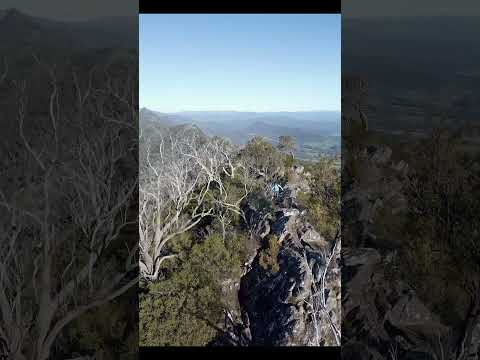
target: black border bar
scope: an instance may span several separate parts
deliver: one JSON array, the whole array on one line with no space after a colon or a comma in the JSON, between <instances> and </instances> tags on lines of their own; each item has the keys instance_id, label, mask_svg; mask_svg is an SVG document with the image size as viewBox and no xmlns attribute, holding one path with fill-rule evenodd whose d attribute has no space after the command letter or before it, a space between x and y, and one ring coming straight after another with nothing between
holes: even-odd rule
<instances>
[{"instance_id":1,"label":"black border bar","mask_svg":"<svg viewBox=\"0 0 480 360\"><path fill-rule=\"evenodd\" d=\"M140 359L159 359L159 355L164 356L182 356L197 355L208 356L208 359L214 359L218 356L219 359L225 360L226 356L240 356L243 360L245 356L265 356L284 357L289 358L292 356L312 356L317 359L328 360L328 359L337 360L341 360L341 347L277 347L258 347L254 346L252 347L140 347Z\"/></svg>"},{"instance_id":2,"label":"black border bar","mask_svg":"<svg viewBox=\"0 0 480 360\"><path fill-rule=\"evenodd\" d=\"M241 2L215 1L200 1L190 4L188 2L172 1L168 2L159 0L139 0L139 12L144 14L151 13L201 13L205 14L226 13L243 13L247 14L252 13L280 14L299 13L322 13L341 14L341 0L320 0L307 2L295 1L254 1L250 0Z\"/></svg>"}]
</instances>

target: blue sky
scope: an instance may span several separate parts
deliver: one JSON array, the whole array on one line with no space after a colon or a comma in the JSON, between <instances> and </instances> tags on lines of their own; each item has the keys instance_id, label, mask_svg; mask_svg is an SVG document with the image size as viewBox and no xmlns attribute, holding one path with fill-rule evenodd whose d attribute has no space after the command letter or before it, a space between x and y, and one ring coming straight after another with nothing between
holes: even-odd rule
<instances>
[{"instance_id":1,"label":"blue sky","mask_svg":"<svg viewBox=\"0 0 480 360\"><path fill-rule=\"evenodd\" d=\"M173 112L186 110L199 111L227 110L244 111L289 111L340 110L341 50L341 17L336 14L298 14L294 15L250 14L146 14L140 16L140 106L163 112Z\"/></svg>"}]
</instances>

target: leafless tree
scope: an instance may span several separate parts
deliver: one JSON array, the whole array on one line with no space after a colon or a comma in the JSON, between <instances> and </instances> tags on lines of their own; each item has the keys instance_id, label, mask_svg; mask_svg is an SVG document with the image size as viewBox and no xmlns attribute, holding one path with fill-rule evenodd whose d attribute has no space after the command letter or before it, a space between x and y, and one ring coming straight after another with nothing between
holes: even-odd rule
<instances>
[{"instance_id":1,"label":"leafless tree","mask_svg":"<svg viewBox=\"0 0 480 360\"><path fill-rule=\"evenodd\" d=\"M309 264L306 254L304 254L304 259L312 280L312 296L308 299L304 300L308 307L312 316L312 323L315 333L315 337L313 343L316 347L321 345L321 339L326 337L327 334L322 334L323 323L327 325L334 337L336 346L340 346L341 336L340 330L333 320L327 308L327 300L325 295L328 288L327 283L327 277L332 264L339 255L340 249L340 240L338 232L334 245L330 254L324 253L322 255L325 262L325 267L318 282L316 281L312 267ZM340 277L336 280L340 283Z\"/></svg>"},{"instance_id":2,"label":"leafless tree","mask_svg":"<svg viewBox=\"0 0 480 360\"><path fill-rule=\"evenodd\" d=\"M388 352L389 354L389 359L392 360L398 360L398 345L396 342L393 344L391 344Z\"/></svg>"},{"instance_id":3,"label":"leafless tree","mask_svg":"<svg viewBox=\"0 0 480 360\"><path fill-rule=\"evenodd\" d=\"M172 239L196 226L203 218L214 215L217 207L240 213L239 206L241 199L231 202L228 195L228 189L224 181L225 177L232 178L238 175L238 166L235 162L232 149L226 141L217 138L207 139L192 128L188 127L182 130L157 129L154 134L141 134L140 143L140 200L139 204L140 260L140 269L142 277L147 280L154 280L158 279L162 262L176 256L165 252L165 246ZM249 190L245 187L245 196Z\"/></svg>"},{"instance_id":4,"label":"leafless tree","mask_svg":"<svg viewBox=\"0 0 480 360\"><path fill-rule=\"evenodd\" d=\"M465 285L468 293L470 296L470 305L463 327L463 332L456 350L456 360L463 360L468 358L471 356L470 351L475 344L474 342L473 335L476 328L480 327L480 280L473 276ZM478 350L478 345L476 345L476 346Z\"/></svg>"},{"instance_id":5,"label":"leafless tree","mask_svg":"<svg viewBox=\"0 0 480 360\"><path fill-rule=\"evenodd\" d=\"M45 65L38 61L48 72L50 91L48 95L48 117L37 121L35 128L28 107L29 94L26 82L16 82L20 94L17 118L19 126L18 135L22 148L5 155L2 160L8 164L10 173L22 178L23 186L0 191L0 205L2 233L0 244L0 338L10 359L44 360L51 357L54 343L69 324L90 309L106 303L122 295L138 282L138 259L135 245L126 250L127 255L124 264L120 264L107 252L120 240L121 230L129 224L128 210L137 186L137 179L118 179L119 161L130 155L119 126L112 126L95 116L99 93L104 90L90 88L82 95L78 81L75 95L81 100L75 112L60 104L66 95L58 79L55 67ZM39 126L43 129L44 137L35 131ZM77 117L80 107L83 111L83 117Z\"/></svg>"}]
</instances>

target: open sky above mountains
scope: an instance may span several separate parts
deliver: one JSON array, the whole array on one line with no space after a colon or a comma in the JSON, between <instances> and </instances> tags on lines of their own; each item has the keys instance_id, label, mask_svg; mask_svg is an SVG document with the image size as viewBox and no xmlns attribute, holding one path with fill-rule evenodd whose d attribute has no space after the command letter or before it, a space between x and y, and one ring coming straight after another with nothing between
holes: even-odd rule
<instances>
[{"instance_id":1,"label":"open sky above mountains","mask_svg":"<svg viewBox=\"0 0 480 360\"><path fill-rule=\"evenodd\" d=\"M208 111L217 110L258 111L287 111L340 110L341 51L341 16L336 14L279 15L269 14L247 15L218 15L152 15L140 15L140 106L164 112L176 112L186 110Z\"/></svg>"}]
</instances>

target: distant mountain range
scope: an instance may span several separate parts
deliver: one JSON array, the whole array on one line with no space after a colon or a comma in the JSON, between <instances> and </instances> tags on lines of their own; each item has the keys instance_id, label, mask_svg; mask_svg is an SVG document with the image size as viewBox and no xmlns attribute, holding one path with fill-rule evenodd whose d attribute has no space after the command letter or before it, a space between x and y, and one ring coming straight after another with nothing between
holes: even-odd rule
<instances>
[{"instance_id":1,"label":"distant mountain range","mask_svg":"<svg viewBox=\"0 0 480 360\"><path fill-rule=\"evenodd\" d=\"M154 122L160 127L170 127L182 124L194 124L204 131L208 135L229 138L233 143L241 145L245 143L254 136L263 136L275 144L280 136L287 135L294 137L298 146L297 157L309 158L320 153L338 153L340 148L340 138L341 134L340 123L340 112L319 111L305 112L269 112L201 111L188 111L176 113L166 113L153 111L143 107L140 111L140 123Z\"/></svg>"},{"instance_id":2,"label":"distant mountain range","mask_svg":"<svg viewBox=\"0 0 480 360\"><path fill-rule=\"evenodd\" d=\"M44 48L84 49L115 48L138 48L138 17L114 17L100 18L83 21L71 21L67 22L30 16L15 9L0 10L0 31L3 35L0 44L0 51L22 47Z\"/></svg>"}]
</instances>

